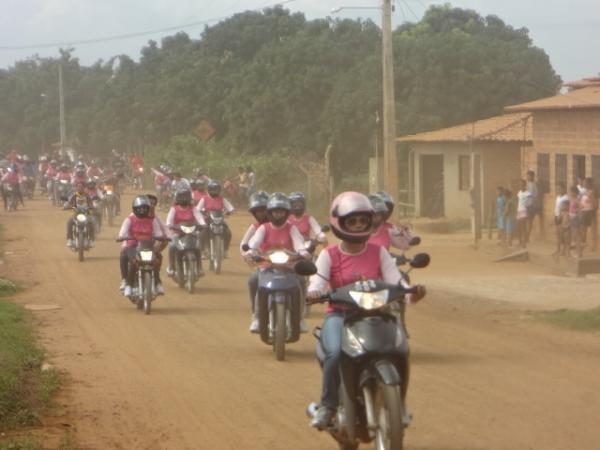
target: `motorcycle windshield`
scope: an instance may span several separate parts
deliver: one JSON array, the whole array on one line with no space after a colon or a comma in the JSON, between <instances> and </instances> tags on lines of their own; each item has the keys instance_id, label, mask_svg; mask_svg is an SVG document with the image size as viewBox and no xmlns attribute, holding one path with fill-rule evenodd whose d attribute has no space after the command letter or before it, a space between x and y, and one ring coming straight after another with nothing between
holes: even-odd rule
<instances>
[{"instance_id":1,"label":"motorcycle windshield","mask_svg":"<svg viewBox=\"0 0 600 450\"><path fill-rule=\"evenodd\" d=\"M223 212L219 211L211 211L210 214L210 218L213 223L220 223L222 222L224 217Z\"/></svg>"},{"instance_id":2,"label":"motorcycle windshield","mask_svg":"<svg viewBox=\"0 0 600 450\"><path fill-rule=\"evenodd\" d=\"M137 248L138 252L141 251L152 251L154 247L154 242L151 240L144 240L142 241L138 241Z\"/></svg>"}]
</instances>

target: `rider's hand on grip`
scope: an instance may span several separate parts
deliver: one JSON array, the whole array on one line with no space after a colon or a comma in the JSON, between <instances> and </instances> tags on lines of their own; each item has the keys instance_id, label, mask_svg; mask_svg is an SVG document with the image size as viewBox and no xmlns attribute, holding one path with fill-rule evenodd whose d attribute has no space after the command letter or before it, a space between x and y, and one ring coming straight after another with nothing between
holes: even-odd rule
<instances>
[{"instance_id":1,"label":"rider's hand on grip","mask_svg":"<svg viewBox=\"0 0 600 450\"><path fill-rule=\"evenodd\" d=\"M426 296L426 290L425 286L421 285L416 285L413 287L415 291L408 295L408 299L410 303L416 303Z\"/></svg>"},{"instance_id":2,"label":"rider's hand on grip","mask_svg":"<svg viewBox=\"0 0 600 450\"><path fill-rule=\"evenodd\" d=\"M318 303L322 301L322 296L320 292L318 291L311 291L307 293L306 298L306 302L310 304Z\"/></svg>"}]
</instances>

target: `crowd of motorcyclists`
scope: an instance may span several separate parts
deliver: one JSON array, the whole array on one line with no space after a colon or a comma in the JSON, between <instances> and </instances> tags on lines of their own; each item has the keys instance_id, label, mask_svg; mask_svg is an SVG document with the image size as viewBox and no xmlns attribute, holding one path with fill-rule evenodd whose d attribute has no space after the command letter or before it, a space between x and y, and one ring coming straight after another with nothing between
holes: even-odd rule
<instances>
[{"instance_id":1,"label":"crowd of motorcyclists","mask_svg":"<svg viewBox=\"0 0 600 450\"><path fill-rule=\"evenodd\" d=\"M401 413L397 418L402 429L411 422L405 402L408 383L408 336L404 320L404 305L422 299L425 292L423 287L410 288L408 277L397 266L410 260L388 253L392 247L403 253L420 242L409 226L391 224L394 202L389 193L381 192L367 196L357 192L344 192L336 197L330 207L328 225L322 226L307 210L307 200L302 192L283 193L258 191L249 194L248 209L253 218L240 242L240 254L253 269L248 281L251 318L249 332L259 334L264 342L273 345L278 359L283 358L285 342L292 343L309 330L304 320L311 304L330 301L318 338L319 358L323 371L321 400L311 415L311 425L318 429L330 431L335 438L353 448L353 443L381 437L369 432L373 420L371 411L353 420L364 422L366 433L340 431L346 416L340 416L340 403L348 415L347 382L341 366L343 358L355 358L346 347L353 349L364 359L369 348L349 329L362 321L373 324L380 307L389 302L390 308L380 313L383 325L393 318L400 343L390 352L400 355L396 365L399 379L397 389ZM221 181L210 178L202 168L194 169L191 179L182 178L181 171L162 165L151 169L154 176L154 192L135 196L130 211L123 219L117 239L121 244L119 263L122 294L148 313L152 300L166 292L161 279L162 253L168 247L167 275L192 293L195 282L205 274L203 260L209 261L209 270L219 273L222 260L228 258L232 234L224 218L236 210L224 196ZM74 160L43 155L36 166L27 156L9 155L0 164L4 208L13 203L24 205L23 197L32 194L37 180L40 192L54 204L72 212L66 226L67 247L74 250L90 251L103 223L120 215L122 193L129 182L134 189L143 190L144 161L138 154L128 160L113 150L112 158L101 165L95 159L78 158ZM398 303L386 298L380 306L374 287L378 284L402 288ZM349 293L358 306L358 311L336 299L332 294L353 285ZM377 380L359 380L354 398L362 397L358 404L368 403L370 395L359 390L369 383L377 384ZM387 385L386 373L375 361L372 370ZM326 233L331 230L338 243L329 245ZM164 223L158 216L157 209L168 211ZM400 438L391 435L383 438L396 443Z\"/></svg>"}]
</instances>

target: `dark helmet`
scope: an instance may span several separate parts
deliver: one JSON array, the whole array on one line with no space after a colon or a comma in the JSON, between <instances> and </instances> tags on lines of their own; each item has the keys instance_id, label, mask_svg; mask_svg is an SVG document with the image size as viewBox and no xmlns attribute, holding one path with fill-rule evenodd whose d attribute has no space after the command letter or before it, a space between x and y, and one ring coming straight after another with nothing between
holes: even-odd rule
<instances>
[{"instance_id":1,"label":"dark helmet","mask_svg":"<svg viewBox=\"0 0 600 450\"><path fill-rule=\"evenodd\" d=\"M375 212L373 213L386 215L388 211L386 204L381 196L377 194L370 194L368 197L370 201L374 211Z\"/></svg>"},{"instance_id":2,"label":"dark helmet","mask_svg":"<svg viewBox=\"0 0 600 450\"><path fill-rule=\"evenodd\" d=\"M175 199L174 203L177 205L184 206L189 206L192 202L192 194L190 190L184 189L186 190L181 190L177 191L175 195Z\"/></svg>"},{"instance_id":3,"label":"dark helmet","mask_svg":"<svg viewBox=\"0 0 600 450\"><path fill-rule=\"evenodd\" d=\"M86 185L89 189L95 189L96 187L96 181L93 179L91 178L87 180Z\"/></svg>"},{"instance_id":4,"label":"dark helmet","mask_svg":"<svg viewBox=\"0 0 600 450\"><path fill-rule=\"evenodd\" d=\"M193 179L191 182L191 186L193 190L199 191L202 192L206 191L207 182L203 179L200 179L196 178L198 179Z\"/></svg>"},{"instance_id":5,"label":"dark helmet","mask_svg":"<svg viewBox=\"0 0 600 450\"><path fill-rule=\"evenodd\" d=\"M79 168L75 173L78 177L81 177L86 175L85 169L83 169Z\"/></svg>"},{"instance_id":6,"label":"dark helmet","mask_svg":"<svg viewBox=\"0 0 600 450\"><path fill-rule=\"evenodd\" d=\"M212 197L216 197L220 195L221 191L221 185L218 181L214 180L212 180L208 183L207 188L207 190L208 194Z\"/></svg>"},{"instance_id":7,"label":"dark helmet","mask_svg":"<svg viewBox=\"0 0 600 450\"><path fill-rule=\"evenodd\" d=\"M267 205L267 210L270 221L276 226L282 226L286 222L289 216L291 209L290 201L286 195L280 192L272 194L269 198ZM286 213L284 217L280 219L274 219L272 215L273 210L277 209L283 209Z\"/></svg>"},{"instance_id":8,"label":"dark helmet","mask_svg":"<svg viewBox=\"0 0 600 450\"><path fill-rule=\"evenodd\" d=\"M60 165L59 170L62 172L67 172L68 170L68 166L64 163Z\"/></svg>"},{"instance_id":9,"label":"dark helmet","mask_svg":"<svg viewBox=\"0 0 600 450\"><path fill-rule=\"evenodd\" d=\"M367 196L361 193L349 191L340 194L333 200L330 211L330 222L331 228L335 236L342 240L355 243L359 243L366 242L369 238L372 231L373 208ZM365 215L370 219L368 228L360 231L351 231L347 229L345 223L348 218L354 215Z\"/></svg>"},{"instance_id":10,"label":"dark helmet","mask_svg":"<svg viewBox=\"0 0 600 450\"><path fill-rule=\"evenodd\" d=\"M291 211L294 215L299 216L305 213L306 206L306 202L305 195L301 192L293 192L289 195L289 199L291 206Z\"/></svg>"},{"instance_id":11,"label":"dark helmet","mask_svg":"<svg viewBox=\"0 0 600 450\"><path fill-rule=\"evenodd\" d=\"M151 207L150 201L147 196L138 196L133 199L132 205L132 210L135 216L139 218L143 218L147 217L150 211Z\"/></svg>"},{"instance_id":12,"label":"dark helmet","mask_svg":"<svg viewBox=\"0 0 600 450\"><path fill-rule=\"evenodd\" d=\"M249 212L253 213L255 209L265 207L266 209L269 198L267 193L263 191L258 192L254 193L250 196L249 203Z\"/></svg>"},{"instance_id":13,"label":"dark helmet","mask_svg":"<svg viewBox=\"0 0 600 450\"><path fill-rule=\"evenodd\" d=\"M388 211L385 217L385 221L386 219L387 221L392 214L394 209L394 201L391 195L384 191L380 191L376 193L376 194L382 198L387 207Z\"/></svg>"}]
</instances>

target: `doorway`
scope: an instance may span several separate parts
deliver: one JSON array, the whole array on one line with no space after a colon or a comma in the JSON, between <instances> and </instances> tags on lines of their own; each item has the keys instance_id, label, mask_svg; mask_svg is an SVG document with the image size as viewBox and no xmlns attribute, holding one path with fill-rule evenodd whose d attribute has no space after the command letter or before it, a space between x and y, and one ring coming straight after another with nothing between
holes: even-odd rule
<instances>
[{"instance_id":1,"label":"doorway","mask_svg":"<svg viewBox=\"0 0 600 450\"><path fill-rule=\"evenodd\" d=\"M443 170L444 164L444 160L443 155L421 155L420 159L421 177L420 183L421 193L421 216L436 218L444 216L445 212L444 199L444 174Z\"/></svg>"}]
</instances>

